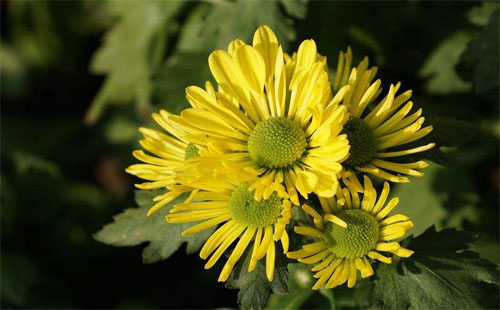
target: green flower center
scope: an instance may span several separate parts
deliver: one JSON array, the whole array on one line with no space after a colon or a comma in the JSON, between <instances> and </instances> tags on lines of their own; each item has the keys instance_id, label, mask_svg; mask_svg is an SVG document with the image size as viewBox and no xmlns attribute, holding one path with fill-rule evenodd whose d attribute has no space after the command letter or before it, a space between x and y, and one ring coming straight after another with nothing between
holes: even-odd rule
<instances>
[{"instance_id":1,"label":"green flower center","mask_svg":"<svg viewBox=\"0 0 500 310\"><path fill-rule=\"evenodd\" d=\"M229 200L229 209L232 215L232 218L240 224L249 227L264 227L275 223L281 212L281 199L275 192L267 199L263 199L259 201L254 200L254 192L248 190L250 183L246 182L239 185L232 193Z\"/></svg>"},{"instance_id":2,"label":"green flower center","mask_svg":"<svg viewBox=\"0 0 500 310\"><path fill-rule=\"evenodd\" d=\"M376 139L371 129L366 122L359 118L353 117L348 120L344 126L343 133L347 134L347 136L350 146L349 158L343 163L347 166L359 166L369 161L376 153Z\"/></svg>"},{"instance_id":3,"label":"green flower center","mask_svg":"<svg viewBox=\"0 0 500 310\"><path fill-rule=\"evenodd\" d=\"M296 123L283 117L274 117L258 123L250 135L248 142L248 149L251 157L257 164L271 169L287 167L297 161L304 153L307 145L306 136L302 128Z\"/></svg>"},{"instance_id":4,"label":"green flower center","mask_svg":"<svg viewBox=\"0 0 500 310\"><path fill-rule=\"evenodd\" d=\"M194 144L190 143L189 143L185 149L184 160L187 160L192 158L199 157L199 150Z\"/></svg>"},{"instance_id":5,"label":"green flower center","mask_svg":"<svg viewBox=\"0 0 500 310\"><path fill-rule=\"evenodd\" d=\"M347 228L344 228L336 224L329 222L326 224L325 235L325 240L328 244L328 248L338 257L354 258L366 255L370 250L374 249L379 239L379 225L377 220L371 215L363 211L356 209L350 209L348 210L344 210L335 215L347 223Z\"/></svg>"}]
</instances>

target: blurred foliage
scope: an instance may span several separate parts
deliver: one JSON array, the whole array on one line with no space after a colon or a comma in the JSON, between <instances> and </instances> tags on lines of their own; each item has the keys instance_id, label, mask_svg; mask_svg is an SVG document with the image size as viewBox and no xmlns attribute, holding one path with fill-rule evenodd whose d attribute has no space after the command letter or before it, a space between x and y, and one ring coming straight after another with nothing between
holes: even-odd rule
<instances>
[{"instance_id":1,"label":"blurred foliage","mask_svg":"<svg viewBox=\"0 0 500 310\"><path fill-rule=\"evenodd\" d=\"M485 95L498 102L498 91L500 84L498 72L499 60L498 54L499 46L499 42L498 38L500 25L499 22L499 14L497 13L492 15L489 22L485 28L479 32L469 44L466 50L462 55L459 69L464 79L473 81L475 86L476 93Z\"/></svg>"},{"instance_id":2,"label":"blurred foliage","mask_svg":"<svg viewBox=\"0 0 500 310\"><path fill-rule=\"evenodd\" d=\"M229 290L215 280L222 264L204 271L202 260L181 250L172 254L185 240L178 237L169 251L155 252L156 258L170 256L168 260L150 265L140 264L141 248L118 248L102 245L91 237L116 214L128 210L97 236L110 242L129 245L152 241L148 248L167 247L161 240L171 239L168 225L161 226L161 214L156 218L143 218L142 214L149 203L147 194L137 193L139 208L135 206L132 187L135 180L124 173L124 168L135 160L130 156L140 137L135 128L142 126L154 127L149 112L162 108L178 113L188 105L184 97L184 88L211 80L206 59L212 50L226 47L230 40L237 38L250 42L256 27L263 23L270 25L287 51L294 51L303 39L313 38L333 71L336 67L338 51L351 45L357 62L366 54L377 67L384 87L401 80L404 89L413 89L415 108L421 108L435 131L427 138L439 145L424 156L437 163L426 168L424 178L411 180L411 186L393 185L393 193L402 199L397 211L411 216L416 225L410 242L428 256L417 256L409 262L380 266L375 295L391 305L391 300L380 294L380 281L390 272L400 279L404 275L437 284L431 272L438 270L446 278L453 279L466 296L484 296L476 288L491 289L482 280L492 279L490 260L498 267L499 169L498 38L498 2L308 2L303 0L259 1L162 1L125 2L115 1L2 1L0 68L2 109L1 120L1 307L6 308L194 308L237 307L237 298L244 305L257 294L285 293L285 286L262 288L258 282L253 292L241 283L248 281L248 274L233 274L232 286L242 290ZM355 289L340 288L311 292L311 273L299 264L288 264L288 295L271 294L267 307L273 309L375 309L379 306L373 298L374 280L359 281ZM455 227L475 233L479 237L470 248L465 233L451 231L422 233L432 224L440 228ZM445 252L449 259L428 251L431 241L443 244L462 238L463 242ZM127 238L119 231L124 219L135 225L138 236ZM464 256L477 272L463 273ZM387 291L404 296L404 284ZM422 308L431 307L432 303L415 304L410 297L406 303ZM431 269L419 274L413 267L423 265ZM477 287L470 287L470 278L480 281ZM268 298L257 298L256 305L262 306ZM444 295L450 287L433 290ZM469 256L472 249L484 259ZM163 232L157 235L146 230L154 228ZM290 233L292 248L297 242ZM430 262L424 260L436 255Z\"/></svg>"},{"instance_id":3,"label":"blurred foliage","mask_svg":"<svg viewBox=\"0 0 500 310\"><path fill-rule=\"evenodd\" d=\"M106 34L103 45L94 53L90 66L90 72L97 74L105 74L106 78L99 92L96 96L86 116L86 122L91 123L95 122L107 102L121 103L135 101L140 112L146 112L150 104L150 95L152 87L150 77L152 71L159 66L163 58L167 40L172 28L169 24L185 3L180 1L152 1L123 3L115 1L104 2L109 15L116 20L111 29Z\"/></svg>"},{"instance_id":4,"label":"blurred foliage","mask_svg":"<svg viewBox=\"0 0 500 310\"><path fill-rule=\"evenodd\" d=\"M461 92L469 90L471 86L470 84L462 80L455 71L455 67L459 60L461 55L466 48L466 44L470 41L470 34L467 32L459 31L442 41L440 44L429 57L419 72L419 77L428 79L425 85L425 90L436 95L445 94L452 92Z\"/></svg>"}]
</instances>

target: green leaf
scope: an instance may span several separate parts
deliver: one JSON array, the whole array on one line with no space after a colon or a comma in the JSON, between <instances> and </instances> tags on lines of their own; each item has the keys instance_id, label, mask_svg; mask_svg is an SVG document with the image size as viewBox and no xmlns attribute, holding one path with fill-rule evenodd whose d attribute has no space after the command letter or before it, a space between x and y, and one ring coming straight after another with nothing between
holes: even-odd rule
<instances>
[{"instance_id":1,"label":"green leaf","mask_svg":"<svg viewBox=\"0 0 500 310\"><path fill-rule=\"evenodd\" d=\"M422 159L428 159L441 165L448 166L456 165L456 159L449 154L443 151L442 147L459 147L464 145L476 137L479 131L479 124L462 120L457 120L451 117L433 116L435 117L429 117L426 121L426 125L433 125L433 130L428 135L414 143L406 145L404 145L404 149L410 148L419 145L424 145L428 143L436 143L435 147L425 152L417 154L406 158L417 160Z\"/></svg>"},{"instance_id":2,"label":"green leaf","mask_svg":"<svg viewBox=\"0 0 500 310\"><path fill-rule=\"evenodd\" d=\"M229 43L235 39L240 39L248 43L252 42L253 35L256 29L262 25L267 25L273 29L285 50L288 42L294 40L296 35L292 25L293 21L285 15L278 1L248 1L241 0L233 2L225 1L218 1L213 3L213 8L207 17L204 35L217 33L216 47L222 49L226 49ZM297 12L301 16L306 14Z\"/></svg>"},{"instance_id":3,"label":"green leaf","mask_svg":"<svg viewBox=\"0 0 500 310\"><path fill-rule=\"evenodd\" d=\"M408 247L416 252L409 258L398 260L389 265L381 264L377 268L374 294L376 298L382 305L384 309L438 309L498 309L499 291L499 283L498 272L493 264L482 258L474 252L468 250L475 238L472 234L449 229L438 232L432 227L419 237L415 238L410 237L404 241L409 241Z\"/></svg>"},{"instance_id":4,"label":"green leaf","mask_svg":"<svg viewBox=\"0 0 500 310\"><path fill-rule=\"evenodd\" d=\"M454 227L460 229L463 227L464 222L478 224L482 213L483 213L479 205L481 201L477 186L470 177L470 172L464 169L465 165L445 169L441 169L434 175L433 184L433 191L440 199L441 203L449 212L444 221L445 227Z\"/></svg>"},{"instance_id":5,"label":"green leaf","mask_svg":"<svg viewBox=\"0 0 500 310\"><path fill-rule=\"evenodd\" d=\"M360 278L362 279L358 279L356 286L355 285L353 296L357 303L357 308L361 308L363 309L368 308L371 304L372 306L373 298L374 282L368 279L364 279Z\"/></svg>"},{"instance_id":6,"label":"green leaf","mask_svg":"<svg viewBox=\"0 0 500 310\"><path fill-rule=\"evenodd\" d=\"M482 257L497 265L497 267L500 263L500 248L499 243L490 237L484 236L479 236L478 238L471 247L472 250L476 252Z\"/></svg>"},{"instance_id":7,"label":"green leaf","mask_svg":"<svg viewBox=\"0 0 500 310\"><path fill-rule=\"evenodd\" d=\"M423 78L428 78L425 85L426 90L432 94L441 95L456 92L464 92L471 89L471 84L466 82L461 79L455 70L455 66L460 61L460 56L465 49L467 44L470 40L471 36L468 32L462 31L458 31L440 43L440 44L427 59L419 73L419 76Z\"/></svg>"},{"instance_id":8,"label":"green leaf","mask_svg":"<svg viewBox=\"0 0 500 310\"><path fill-rule=\"evenodd\" d=\"M234 269L227 282L226 287L232 289L240 289L237 300L243 309L261 309L265 305L269 298L271 291L275 294L282 295L288 293L288 275L287 264L290 262L283 253L282 248L278 246L276 249L276 257L273 282L269 282L266 275L265 259L259 261L252 272L248 272L248 268L250 261L253 246L252 242L247 248Z\"/></svg>"},{"instance_id":9,"label":"green leaf","mask_svg":"<svg viewBox=\"0 0 500 310\"><path fill-rule=\"evenodd\" d=\"M143 250L143 263L153 263L167 258L171 255L185 242L187 243L186 250L188 254L195 252L200 249L203 244L208 238L214 229L209 229L199 233L185 237L180 236L182 231L194 225L193 223L179 224L168 224L165 220L165 215L169 212L173 205L182 201L183 196L175 200L152 215L147 218L146 213L153 204L152 199L163 191L158 190L152 191L136 190L136 201L140 208L128 209L114 217L114 222L106 225L98 232L93 236L96 240L110 245L119 246L135 246L149 241L149 245Z\"/></svg>"},{"instance_id":10,"label":"green leaf","mask_svg":"<svg viewBox=\"0 0 500 310\"><path fill-rule=\"evenodd\" d=\"M430 117L428 120L429 124L433 126L433 130L426 138L433 141L440 146L452 147L461 146L473 139L477 134L479 127L477 124L466 121L456 119L449 117Z\"/></svg>"},{"instance_id":11,"label":"green leaf","mask_svg":"<svg viewBox=\"0 0 500 310\"><path fill-rule=\"evenodd\" d=\"M145 108L149 106L151 89L150 78L154 67L159 65L163 57L163 50L166 45L165 39L172 30L167 24L185 4L181 1L151 1L122 3L114 1L106 2L112 16L118 19L111 30L106 34L103 46L97 50L92 59L90 67L90 71L95 74L106 74L106 79L87 112L85 120L89 123L95 122L99 117L105 105L110 102L117 103L126 103L136 100L139 107Z\"/></svg>"},{"instance_id":12,"label":"green leaf","mask_svg":"<svg viewBox=\"0 0 500 310\"><path fill-rule=\"evenodd\" d=\"M500 88L499 67L499 22L499 10L491 15L488 25L472 39L464 53L462 55L458 70L462 77L467 80L473 81L476 92L484 95L496 102L498 101L498 89Z\"/></svg>"},{"instance_id":13,"label":"green leaf","mask_svg":"<svg viewBox=\"0 0 500 310\"><path fill-rule=\"evenodd\" d=\"M433 189L433 182L438 172L446 169L430 163L430 165L422 171L426 174L420 178L412 178L411 183L406 186L404 184L396 187L391 193L391 197L398 197L401 201L393 212L403 214L409 217L414 223L414 227L411 231L414 235L418 235L426 230L430 225L440 225L441 220L446 219L447 211L441 204L443 196L437 196Z\"/></svg>"},{"instance_id":14,"label":"green leaf","mask_svg":"<svg viewBox=\"0 0 500 310\"><path fill-rule=\"evenodd\" d=\"M442 151L442 147L459 147L464 145L477 136L479 129L479 124L461 120L457 120L450 117L429 117L428 123L433 126L433 130L429 135L424 138L424 143L433 142L437 145L432 149L422 154L424 158L426 158L440 164L448 166L455 165L456 161L452 156Z\"/></svg>"}]
</instances>

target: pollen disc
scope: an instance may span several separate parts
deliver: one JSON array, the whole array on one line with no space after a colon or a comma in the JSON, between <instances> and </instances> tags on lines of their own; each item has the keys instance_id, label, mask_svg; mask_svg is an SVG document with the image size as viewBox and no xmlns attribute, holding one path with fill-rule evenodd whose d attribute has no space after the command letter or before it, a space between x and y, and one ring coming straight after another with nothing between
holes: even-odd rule
<instances>
[{"instance_id":1,"label":"pollen disc","mask_svg":"<svg viewBox=\"0 0 500 310\"><path fill-rule=\"evenodd\" d=\"M359 166L369 161L376 153L376 139L371 129L365 121L359 118L352 117L348 120L344 126L343 133L347 134L347 138L350 145L349 158L343 163L347 166Z\"/></svg>"},{"instance_id":2,"label":"pollen disc","mask_svg":"<svg viewBox=\"0 0 500 310\"><path fill-rule=\"evenodd\" d=\"M251 158L260 165L271 169L287 167L297 161L302 156L306 149L307 143L306 135L299 124L283 117L274 117L258 123L250 135L248 142L248 148Z\"/></svg>"},{"instance_id":3,"label":"pollen disc","mask_svg":"<svg viewBox=\"0 0 500 310\"><path fill-rule=\"evenodd\" d=\"M336 224L329 222L326 224L325 235L325 240L328 244L328 248L338 257L354 258L366 255L370 250L374 249L379 239L379 225L377 220L371 215L361 210L355 209L351 209L347 210L344 210L335 215L347 223L347 228L344 228Z\"/></svg>"},{"instance_id":4,"label":"pollen disc","mask_svg":"<svg viewBox=\"0 0 500 310\"><path fill-rule=\"evenodd\" d=\"M248 190L249 184L246 182L239 185L232 193L229 200L229 209L232 214L232 218L239 223L248 227L264 227L275 223L281 212L281 203L282 199L274 192L268 199L263 199L257 202L254 198L254 192Z\"/></svg>"},{"instance_id":5,"label":"pollen disc","mask_svg":"<svg viewBox=\"0 0 500 310\"><path fill-rule=\"evenodd\" d=\"M194 144L190 143L186 147L184 155L184 160L187 160L193 158L199 157L199 150Z\"/></svg>"}]
</instances>

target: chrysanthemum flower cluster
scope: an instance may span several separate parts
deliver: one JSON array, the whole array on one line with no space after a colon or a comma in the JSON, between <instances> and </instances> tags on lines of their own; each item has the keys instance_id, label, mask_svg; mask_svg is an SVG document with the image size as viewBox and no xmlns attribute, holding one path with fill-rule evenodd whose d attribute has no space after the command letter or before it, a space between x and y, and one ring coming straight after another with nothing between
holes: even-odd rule
<instances>
[{"instance_id":1,"label":"chrysanthemum flower cluster","mask_svg":"<svg viewBox=\"0 0 500 310\"><path fill-rule=\"evenodd\" d=\"M183 235L193 234L217 226L200 251L200 258L207 260L206 268L212 267L225 252L232 250L220 274L219 281L226 281L245 250L250 247L252 257L247 271L253 271L258 261L265 259L267 279L272 282L276 251L283 251L288 257L313 266L312 270L317 281L312 289L330 288L346 283L350 288L355 285L359 271L362 278L373 275L371 264L375 260L390 264L391 254L408 258L413 252L400 246L397 241L414 225L407 216L391 213L398 203L398 198L389 199L389 182L409 183L407 176L420 177L427 164L423 161L407 162L399 157L427 150L435 146L431 144L408 148L403 146L427 135L433 127L423 127L422 110L412 112L411 91L400 92L401 83L393 84L384 94L380 80L375 80L377 69L365 58L354 68L351 49L340 53L336 73L331 76L326 57L319 54L314 40L303 41L297 52L290 55L284 52L272 30L262 25L255 33L251 46L238 39L230 43L227 51L218 50L209 55L208 63L217 85L206 82L205 88L191 86L186 89L186 96L191 106L178 116L163 110L151 115L163 130L139 128L145 138L139 142L144 149L132 154L143 163L130 166L126 171L147 181L136 186L142 189L165 189L164 193L154 199L156 203L150 210L149 215L188 192L187 200L173 206L166 219L170 224L196 222ZM313 227L291 226L292 208L300 208L312 218ZM298 251L289 251L289 237L291 233L309 236L314 242L302 245ZM370 178L386 180L381 191L377 192Z\"/></svg>"}]
</instances>

